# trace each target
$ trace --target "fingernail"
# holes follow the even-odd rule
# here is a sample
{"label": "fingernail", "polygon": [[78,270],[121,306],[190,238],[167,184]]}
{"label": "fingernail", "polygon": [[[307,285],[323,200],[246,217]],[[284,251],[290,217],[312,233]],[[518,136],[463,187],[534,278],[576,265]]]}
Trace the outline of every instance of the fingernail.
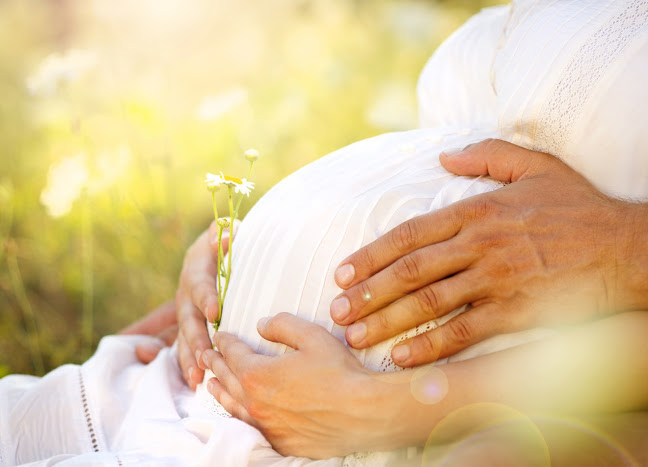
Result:
{"label": "fingernail", "polygon": [[269,321],[269,317],[266,317],[259,319],[257,323],[257,329],[258,331],[262,331],[265,327],[268,321]]}
{"label": "fingernail", "polygon": [[212,393],[214,390],[215,383],[214,382],[211,378],[207,383],[207,388],[208,392]]}
{"label": "fingernail", "polygon": [[195,353],[195,359],[198,364],[199,368],[202,361],[201,356],[202,352],[200,350],[196,350]]}
{"label": "fingernail", "polygon": [[341,321],[345,319],[349,315],[350,311],[350,301],[345,295],[336,299],[331,303],[330,312],[332,318],[336,321]]}
{"label": "fingernail", "polygon": [[450,157],[455,156],[463,152],[463,148],[450,148],[442,151],[441,154],[442,155],[446,157]]}
{"label": "fingernail", "polygon": [[408,345],[400,345],[392,348],[392,359],[396,362],[405,362],[410,356],[410,349]]}
{"label": "fingernail", "polygon": [[363,323],[355,323],[347,328],[347,337],[351,344],[358,344],[365,339],[367,332],[367,326]]}
{"label": "fingernail", "polygon": [[351,283],[355,276],[355,267],[351,264],[346,264],[341,266],[336,270],[335,275],[335,279],[336,283],[340,286],[345,286]]}
{"label": "fingernail", "polygon": [[193,382],[194,367],[190,367],[188,371],[188,378],[189,382]]}
{"label": "fingernail", "polygon": [[205,364],[206,368],[209,368],[209,360],[208,355],[205,351],[202,355],[202,362]]}

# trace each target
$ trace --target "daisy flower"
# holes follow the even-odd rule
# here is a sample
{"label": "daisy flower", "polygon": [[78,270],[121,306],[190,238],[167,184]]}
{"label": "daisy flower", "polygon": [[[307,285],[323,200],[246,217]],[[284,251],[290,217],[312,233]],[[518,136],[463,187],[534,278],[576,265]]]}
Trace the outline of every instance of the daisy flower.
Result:
{"label": "daisy flower", "polygon": [[211,173],[207,173],[204,182],[208,189],[213,192],[220,190],[220,185],[224,183],[224,179],[220,175],[216,175]]}
{"label": "daisy flower", "polygon": [[241,183],[235,186],[235,192],[243,194],[249,197],[249,195],[254,188],[254,184],[255,183],[247,181],[245,178],[241,180]]}

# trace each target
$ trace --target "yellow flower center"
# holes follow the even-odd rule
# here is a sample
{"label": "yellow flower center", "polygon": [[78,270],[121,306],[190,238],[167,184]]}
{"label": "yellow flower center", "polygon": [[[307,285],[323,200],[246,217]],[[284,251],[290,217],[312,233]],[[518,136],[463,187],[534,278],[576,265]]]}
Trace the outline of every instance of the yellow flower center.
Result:
{"label": "yellow flower center", "polygon": [[223,175],[224,179],[227,181],[233,182],[240,185],[241,184],[244,182],[239,178],[231,176],[225,175]]}

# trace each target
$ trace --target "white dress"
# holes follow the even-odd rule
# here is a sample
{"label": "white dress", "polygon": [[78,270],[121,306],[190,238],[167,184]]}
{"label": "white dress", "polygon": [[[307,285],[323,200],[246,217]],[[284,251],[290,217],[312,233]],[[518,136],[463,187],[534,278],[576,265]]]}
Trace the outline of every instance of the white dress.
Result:
{"label": "white dress", "polygon": [[[489,179],[452,176],[440,166],[437,155],[444,149],[460,147],[492,136],[557,155],[608,194],[646,200],[648,192],[648,0],[517,0],[512,6],[487,9],[472,19],[443,44],[428,63],[418,84],[422,129],[379,136],[343,148],[294,173],[266,194],[247,216],[239,231],[233,258],[233,273],[221,329],[238,335],[258,351],[269,354],[284,353],[285,347],[261,340],[254,327],[260,317],[288,311],[321,325],[343,340],[344,329],[331,322],[328,305],[339,290],[332,279],[335,266],[349,254],[405,220],[470,196],[499,188],[500,184]],[[388,453],[368,453],[316,462],[279,456],[257,430],[227,415],[202,386],[195,394],[183,383],[174,348],[163,350],[155,361],[145,366],[137,362],[133,349],[140,337],[110,336],[102,340],[96,353],[86,364],[62,366],[42,378],[14,374],[0,380],[0,466],[35,462],[44,465],[301,465],[382,464],[413,453],[411,449]],[[535,330],[493,338],[454,356],[450,360],[467,358],[538,338],[547,331]],[[366,367],[379,371],[396,370],[389,356],[392,345],[403,335],[364,351],[353,351]],[[439,320],[409,331],[406,336],[438,326]]]}

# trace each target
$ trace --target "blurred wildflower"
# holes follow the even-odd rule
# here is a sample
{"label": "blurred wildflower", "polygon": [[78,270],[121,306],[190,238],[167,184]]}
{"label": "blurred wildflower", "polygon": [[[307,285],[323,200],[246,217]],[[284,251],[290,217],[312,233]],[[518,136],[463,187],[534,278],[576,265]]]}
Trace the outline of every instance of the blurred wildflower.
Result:
{"label": "blurred wildflower", "polygon": [[259,152],[255,149],[252,148],[245,151],[245,157],[248,161],[253,162],[257,161],[259,156]]}
{"label": "blurred wildflower", "polygon": [[95,193],[116,183],[127,173],[131,164],[132,156],[132,152],[130,146],[126,144],[122,144],[113,149],[102,149],[96,157],[96,172],[89,187],[91,193]]}
{"label": "blurred wildflower", "polygon": [[210,173],[206,173],[205,179],[204,182],[208,189],[209,190],[213,192],[217,191],[220,189],[220,185],[223,183],[223,179],[219,176],[221,175],[217,175]]}
{"label": "blurred wildflower", "polygon": [[235,177],[227,175],[224,175],[221,171],[220,173],[220,177],[222,181],[221,183],[229,187],[233,188],[243,183],[242,179]]}
{"label": "blurred wildflower", "polygon": [[254,188],[254,184],[255,183],[247,181],[244,177],[244,179],[242,179],[240,184],[238,184],[233,188],[235,188],[235,192],[238,193],[245,195],[249,197],[249,195]]}
{"label": "blurred wildflower", "polygon": [[47,184],[40,197],[40,201],[46,208],[51,217],[60,217],[66,214],[70,211],[73,204],[80,196],[84,187],[87,185],[89,174],[86,162],[86,156],[83,152],[74,156],[65,158],[50,167],[47,178]]}
{"label": "blurred wildflower", "polygon": [[217,220],[217,225],[222,229],[229,228],[230,224],[230,220],[229,219],[225,217],[222,217]]}
{"label": "blurred wildflower", "polygon": [[26,82],[26,86],[29,92],[33,95],[40,95],[49,96],[54,94],[58,90],[61,85],[75,82],[82,78],[86,73],[96,65],[97,61],[97,57],[93,52],[80,50],[70,50],[62,54],[58,53],[49,54],[41,63],[33,75],[28,78]]}
{"label": "blurred wildflower", "polygon": [[219,119],[227,113],[247,100],[247,91],[241,87],[236,87],[222,94],[215,96],[208,96],[202,99],[197,110],[197,119],[204,121],[211,121]]}
{"label": "blurred wildflower", "polygon": [[219,176],[207,172],[204,182],[210,191],[218,191],[221,185],[234,189],[235,193],[239,194],[249,195],[254,188],[254,182],[249,182],[246,178],[241,179],[236,177],[225,175],[221,171]]}
{"label": "blurred wildflower", "polygon": [[[218,244],[217,267],[218,272],[216,280],[219,297],[219,313],[213,324],[215,330],[218,331],[222,316],[223,306],[231,275],[232,263],[232,243],[229,244],[229,250],[227,260],[227,266],[225,266],[225,258],[222,239],[223,231],[231,226],[238,215],[240,205],[244,195],[248,196],[254,187],[254,183],[249,181],[245,178],[241,178],[225,175],[221,172],[217,175],[207,172],[204,182],[211,193],[212,197],[212,204],[215,220],[218,227]],[[229,217],[219,217],[216,199],[216,193],[220,188],[223,184],[227,189],[227,196],[229,212]],[[252,167],[258,156],[258,151],[250,149],[245,152],[246,159],[250,162],[249,174],[251,173]],[[234,205],[234,194],[240,194],[235,207]]]}

